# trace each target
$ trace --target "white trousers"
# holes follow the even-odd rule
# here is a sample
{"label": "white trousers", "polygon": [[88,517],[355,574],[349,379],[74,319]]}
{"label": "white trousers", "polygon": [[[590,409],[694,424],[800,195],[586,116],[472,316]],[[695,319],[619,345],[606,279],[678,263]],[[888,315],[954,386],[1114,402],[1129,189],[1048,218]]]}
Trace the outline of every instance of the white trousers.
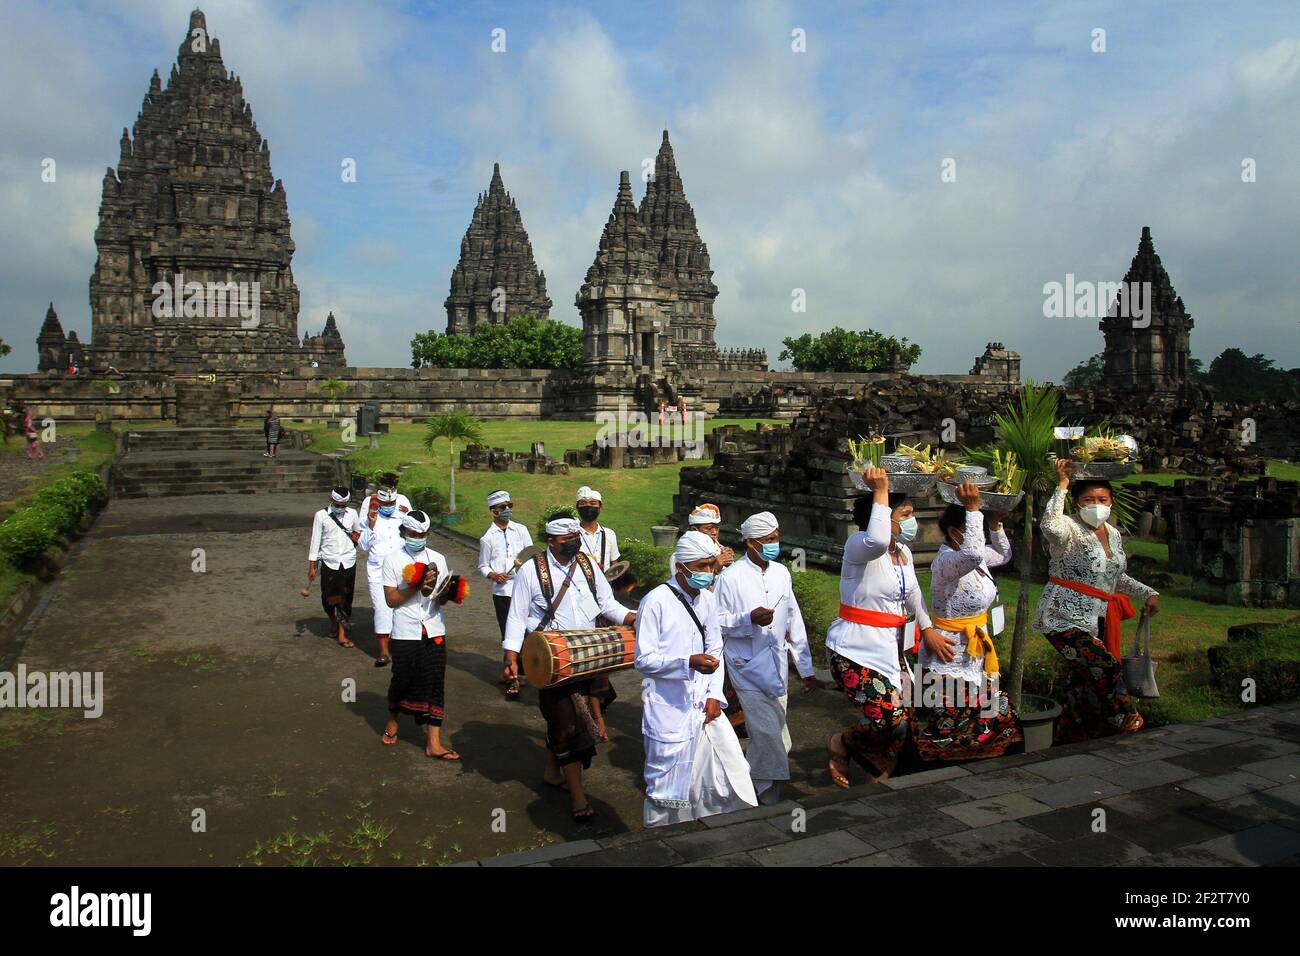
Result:
{"label": "white trousers", "polygon": [[384,594],[381,570],[367,565],[367,582],[374,612],[374,631],[376,635],[391,635],[394,616],[394,609],[388,606]]}

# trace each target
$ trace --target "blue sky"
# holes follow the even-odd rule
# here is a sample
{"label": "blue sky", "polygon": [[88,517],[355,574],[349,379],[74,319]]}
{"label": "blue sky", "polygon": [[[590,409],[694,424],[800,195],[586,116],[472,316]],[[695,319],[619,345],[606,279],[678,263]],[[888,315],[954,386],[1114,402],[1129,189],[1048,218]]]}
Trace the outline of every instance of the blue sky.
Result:
{"label": "blue sky", "polygon": [[[446,327],[442,301],[474,200],[499,160],[547,277],[554,318],[578,324],[573,297],[593,256],[623,168],[637,175],[667,127],[716,272],[719,344],[766,347],[775,363],[782,336],[840,325],[905,335],[923,346],[921,372],[965,372],[990,339],[1022,352],[1026,376],[1055,378],[1102,346],[1094,321],[1042,317],[1044,282],[1120,279],[1145,224],[1195,322],[1192,354],[1207,360],[1229,345],[1268,354],[1285,367],[1300,365],[1300,297],[1295,276],[1300,197],[1300,7],[1294,4],[1151,3],[633,4],[274,2],[215,0],[202,5],[227,67],[238,74],[290,200],[302,331],[317,331],[332,308],[354,365],[407,365],[412,334]],[[2,2],[0,13],[0,281],[0,337],[15,347],[0,372],[35,368],[34,337],[51,298],[66,326],[89,338],[88,292],[100,183],[157,67],[165,82],[188,22],[189,2]],[[344,157],[358,161],[358,182],[345,185],[338,174]],[[42,158],[57,159],[58,183],[40,182]],[[955,158],[957,182],[940,182],[940,163]],[[793,289],[806,290],[808,312],[791,313]],[[1240,181],[1244,157],[1257,161],[1258,181]],[[490,51],[493,28],[506,30],[506,53]],[[794,28],[806,31],[807,53],[790,50]],[[1106,30],[1106,52],[1091,52],[1093,29]]]}

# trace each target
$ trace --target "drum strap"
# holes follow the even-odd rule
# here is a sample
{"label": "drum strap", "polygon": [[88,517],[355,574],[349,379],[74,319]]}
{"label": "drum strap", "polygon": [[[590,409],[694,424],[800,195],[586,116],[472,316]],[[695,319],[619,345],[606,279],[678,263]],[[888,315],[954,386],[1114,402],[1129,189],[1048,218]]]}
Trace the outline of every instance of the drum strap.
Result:
{"label": "drum strap", "polygon": [[[534,556],[538,578],[544,594],[548,599],[548,606],[538,624],[534,629],[538,631],[544,630],[551,620],[571,583],[574,568],[571,568],[565,577],[558,592],[552,597],[553,585],[550,574],[549,563],[546,559],[546,552],[544,551]],[[579,553],[575,558],[576,566],[581,568],[594,597],[596,593],[594,573],[585,555]]]}
{"label": "drum strap", "polygon": [[663,585],[668,588],[681,603],[687,611],[700,633],[702,639],[703,645],[707,645],[707,635],[699,619],[690,603],[680,591],[669,584]]}

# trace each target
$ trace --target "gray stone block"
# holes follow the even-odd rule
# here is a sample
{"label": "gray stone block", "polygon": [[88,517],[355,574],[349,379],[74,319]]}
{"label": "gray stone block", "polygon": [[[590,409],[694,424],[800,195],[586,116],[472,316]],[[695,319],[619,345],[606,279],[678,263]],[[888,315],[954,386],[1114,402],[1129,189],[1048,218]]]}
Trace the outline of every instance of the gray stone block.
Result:
{"label": "gray stone block", "polygon": [[1097,774],[1100,778],[1129,790],[1138,790],[1177,782],[1198,776],[1196,771],[1162,760],[1153,760],[1130,765],[1113,766]]}
{"label": "gray stone block", "polygon": [[1113,767],[1112,763],[1095,754],[1077,754],[1071,756],[1047,759],[1033,766],[1033,772],[1053,782],[1057,782],[1086,775],[1098,775]]}
{"label": "gray stone block", "polygon": [[1241,765],[1241,770],[1284,784],[1300,781],[1300,755],[1288,754],[1270,759],[1245,764]]}
{"label": "gray stone block", "polygon": [[886,817],[898,815],[908,815],[917,814],[946,805],[965,800],[967,796],[945,783],[938,783],[916,789],[884,793],[866,799],[870,807]]}
{"label": "gray stone block", "polygon": [[1121,865],[1139,860],[1149,855],[1147,849],[1108,833],[1098,833],[1074,840],[1027,850],[1027,855],[1048,866],[1106,866]]}
{"label": "gray stone block", "polygon": [[1100,801],[1103,807],[1116,810],[1134,818],[1151,818],[1167,814],[1178,813],[1207,803],[1206,797],[1183,789],[1179,785],[1171,784],[1127,793],[1104,799]]}
{"label": "gray stone block", "polygon": [[1231,744],[1247,742],[1251,739],[1249,735],[1216,728],[1196,727],[1189,725],[1180,725],[1170,729],[1171,733],[1160,740],[1163,743],[1181,750],[1192,751]]}
{"label": "gray stone block", "polygon": [[1011,768],[1000,772],[972,775],[965,779],[952,781],[949,786],[974,799],[980,799],[1023,790],[1051,782],[1028,769]]}
{"label": "gray stone block", "polygon": [[860,867],[949,867],[961,865],[961,861],[948,852],[936,841],[925,840],[901,845],[892,849],[849,860],[837,865]]}
{"label": "gray stone block", "polygon": [[883,785],[891,790],[904,790],[936,782],[948,781],[963,778],[970,776],[970,772],[961,766],[949,765],[884,780]]}
{"label": "gray stone block", "polygon": [[1183,781],[1180,785],[1184,789],[1202,796],[1211,801],[1219,801],[1241,796],[1274,786],[1274,782],[1263,777],[1243,771],[1237,771],[1228,773],[1198,777],[1194,779]]}
{"label": "gray stone block", "polygon": [[755,820],[779,816],[789,816],[791,812],[800,807],[795,801],[787,800],[770,806],[758,806],[729,813],[717,814],[703,818],[701,822],[708,828],[715,828],[724,827]]}
{"label": "gray stone block", "polygon": [[484,867],[504,867],[523,866],[541,862],[547,862],[566,857],[581,855],[602,849],[594,839],[584,839],[576,841],[557,843],[542,847],[496,857],[484,858],[479,861]]}
{"label": "gray stone block", "polygon": [[1279,863],[1300,854],[1300,832],[1270,824],[1265,824],[1194,845],[1192,849],[1199,850],[1227,864],[1265,866]]}
{"label": "gray stone block", "polygon": [[1157,759],[1164,759],[1185,756],[1185,752],[1156,741],[1140,741],[1129,746],[1113,746],[1097,752],[1097,756],[1118,764],[1129,765]]}
{"label": "gray stone block", "polygon": [[828,833],[796,839],[789,842],[752,851],[753,858],[764,866],[824,866],[871,853],[875,848],[846,831],[834,831]]}
{"label": "gray stone block", "polygon": [[1009,821],[985,827],[967,830],[944,837],[941,842],[942,849],[956,859],[967,861],[996,858],[1014,853],[1024,852],[1053,842],[1050,837],[1017,821]]}
{"label": "gray stone block", "polygon": [[683,864],[682,868],[699,867],[757,867],[761,865],[746,852],[737,852],[721,856],[698,860]]}
{"label": "gray stone block", "polygon": [[1094,776],[1080,776],[1042,787],[1033,788],[1023,792],[1026,796],[1052,807],[1062,807],[1099,802],[1106,798],[1126,792],[1126,788]]}
{"label": "gray stone block", "polygon": [[754,820],[723,828],[707,828],[663,841],[672,850],[688,861],[698,861],[706,858],[739,852],[787,841],[793,836],[788,829],[784,832],[762,820]]}
{"label": "gray stone block", "polygon": [[980,827],[1047,812],[1053,808],[1021,793],[1008,793],[998,796],[942,807],[940,812],[947,814],[971,827]]}
{"label": "gray stone block", "polygon": [[600,850],[580,856],[574,856],[550,861],[553,866],[583,866],[646,867],[671,866],[684,862],[681,856],[659,841],[652,841],[610,850]]}
{"label": "gray stone block", "polygon": [[864,824],[851,828],[849,832],[881,850],[888,850],[910,843],[939,838],[966,829],[968,825],[944,814],[931,811],[916,815],[899,815]]}

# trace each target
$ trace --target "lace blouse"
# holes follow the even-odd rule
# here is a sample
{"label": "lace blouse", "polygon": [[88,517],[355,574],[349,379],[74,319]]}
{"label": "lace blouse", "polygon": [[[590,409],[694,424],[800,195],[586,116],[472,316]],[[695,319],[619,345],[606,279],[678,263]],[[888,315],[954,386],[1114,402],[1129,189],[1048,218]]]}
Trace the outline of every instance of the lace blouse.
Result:
{"label": "lace blouse", "polygon": [[[1007,564],[1011,557],[1010,542],[1003,528],[991,533],[991,547],[986,546],[983,513],[968,511],[960,551],[944,543],[931,563],[931,607],[933,615],[941,617],[969,617],[985,612],[994,604],[998,590],[988,569]],[[923,642],[920,652],[920,667],[934,673],[959,676],[970,682],[981,683],[983,678],[983,656],[969,656],[964,635],[940,629],[940,633],[958,640],[955,657],[946,663],[933,656]]]}
{"label": "lace blouse", "polygon": [[[1110,553],[1108,557],[1093,529],[1077,517],[1064,515],[1064,501],[1067,490],[1058,487],[1047,503],[1040,527],[1049,551],[1049,575],[1090,585],[1106,592],[1127,594],[1138,605],[1158,592],[1125,574],[1127,563],[1120,531],[1111,524],[1106,524]],[[1044,589],[1037,608],[1035,628],[1044,634],[1082,629],[1095,639],[1098,633],[1098,617],[1105,613],[1105,601],[1049,582]]]}

